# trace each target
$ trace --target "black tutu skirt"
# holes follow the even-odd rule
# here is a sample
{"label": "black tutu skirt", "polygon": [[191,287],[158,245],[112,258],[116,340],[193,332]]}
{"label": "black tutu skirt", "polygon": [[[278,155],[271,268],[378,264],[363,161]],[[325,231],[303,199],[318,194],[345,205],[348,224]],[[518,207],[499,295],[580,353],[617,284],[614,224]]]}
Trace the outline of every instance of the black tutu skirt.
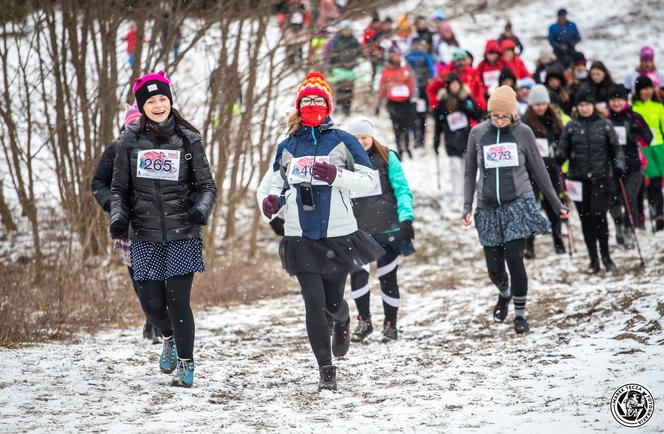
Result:
{"label": "black tutu skirt", "polygon": [[306,273],[326,274],[331,273],[346,272],[350,273],[360,270],[362,266],[378,259],[384,255],[385,251],[378,242],[361,229],[356,232],[345,236],[327,238],[316,240],[301,237],[287,236],[282,239],[279,250],[283,268],[291,275]]}

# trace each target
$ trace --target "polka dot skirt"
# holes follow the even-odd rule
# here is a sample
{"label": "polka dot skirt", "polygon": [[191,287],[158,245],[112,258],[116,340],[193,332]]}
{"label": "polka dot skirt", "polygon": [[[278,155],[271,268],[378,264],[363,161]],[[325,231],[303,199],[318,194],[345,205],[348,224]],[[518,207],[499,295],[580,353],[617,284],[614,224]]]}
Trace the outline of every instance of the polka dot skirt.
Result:
{"label": "polka dot skirt", "polygon": [[185,275],[191,273],[205,271],[202,252],[202,239],[197,238],[165,242],[133,241],[131,245],[131,258],[135,281],[156,280],[162,281],[174,276]]}

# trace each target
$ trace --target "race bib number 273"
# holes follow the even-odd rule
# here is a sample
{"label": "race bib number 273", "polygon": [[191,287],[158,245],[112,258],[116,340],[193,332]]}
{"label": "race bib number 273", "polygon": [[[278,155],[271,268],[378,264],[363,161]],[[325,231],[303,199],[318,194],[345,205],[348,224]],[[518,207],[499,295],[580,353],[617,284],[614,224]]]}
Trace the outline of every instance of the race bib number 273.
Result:
{"label": "race bib number 273", "polygon": [[486,169],[505,167],[515,167],[519,165],[518,151],[516,143],[512,142],[505,142],[496,144],[483,146],[484,165]]}
{"label": "race bib number 273", "polygon": [[144,178],[161,180],[178,181],[179,177],[180,155],[180,151],[155,149],[138,151],[137,162],[137,171],[136,176],[140,178]]}

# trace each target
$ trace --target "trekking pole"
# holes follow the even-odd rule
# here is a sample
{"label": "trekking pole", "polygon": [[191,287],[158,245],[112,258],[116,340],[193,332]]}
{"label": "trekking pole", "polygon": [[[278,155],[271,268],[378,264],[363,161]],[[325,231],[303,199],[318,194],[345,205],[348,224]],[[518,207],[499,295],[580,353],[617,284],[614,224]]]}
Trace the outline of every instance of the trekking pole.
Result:
{"label": "trekking pole", "polygon": [[627,211],[632,233],[634,237],[636,244],[639,257],[641,262],[641,266],[645,268],[645,263],[641,251],[640,246],[634,224],[631,207],[629,204],[624,185],[622,178],[619,178],[619,184],[621,191],[623,200]]}
{"label": "trekking pole", "polygon": [[[570,258],[574,257],[573,256],[574,250],[574,243],[572,231],[572,227],[569,216],[566,223],[567,227],[568,249]],[[561,171],[560,176],[561,174],[563,193],[563,201],[565,205],[570,213],[571,218],[571,207],[570,202],[571,202],[567,193],[567,186],[566,186],[564,174]]]}
{"label": "trekking pole", "polygon": [[441,179],[439,157],[439,153],[437,152],[435,153],[436,159],[436,164],[437,182],[437,186],[439,192],[441,189]]}

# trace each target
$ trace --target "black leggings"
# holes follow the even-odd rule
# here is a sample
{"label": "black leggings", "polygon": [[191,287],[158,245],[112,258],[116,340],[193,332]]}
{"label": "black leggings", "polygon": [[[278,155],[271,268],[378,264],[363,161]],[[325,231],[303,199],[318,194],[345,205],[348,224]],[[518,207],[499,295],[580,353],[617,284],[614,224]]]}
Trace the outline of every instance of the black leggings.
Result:
{"label": "black leggings", "polygon": [[185,275],[172,277],[164,281],[147,280],[138,282],[139,292],[141,304],[150,322],[160,330],[166,338],[174,335],[178,357],[182,359],[193,359],[193,351],[195,332],[194,320],[190,305],[190,297],[193,280],[193,272]]}
{"label": "black leggings", "polygon": [[584,238],[588,251],[591,260],[597,260],[597,245],[599,241],[600,252],[603,257],[609,257],[609,233],[607,217],[607,213],[610,206],[613,194],[614,182],[612,179],[606,179],[593,183],[587,182],[583,182],[582,193],[582,202],[575,202],[581,221]]}
{"label": "black leggings", "polygon": [[347,272],[326,274],[304,273],[297,275],[305,305],[306,317],[306,328],[310,344],[318,363],[319,367],[332,365],[332,358],[330,336],[330,332],[325,310],[336,312],[343,299],[344,289]]}
{"label": "black leggings", "polygon": [[[526,298],[528,289],[528,280],[523,258],[524,248],[525,250],[526,239],[517,239],[503,244],[499,246],[485,246],[484,250],[488,273],[491,280],[501,292],[506,292],[509,287],[514,300],[516,309],[525,309]],[[509,277],[506,271],[505,266],[506,262],[509,270]]]}
{"label": "black leggings", "polygon": [[650,183],[647,189],[648,197],[651,213],[651,217],[660,217],[664,215],[664,195],[662,189],[662,177],[658,177],[654,178],[650,178]]}
{"label": "black leggings", "polygon": [[[392,326],[396,326],[397,316],[400,300],[399,288],[397,278],[397,272],[399,260],[399,254],[391,250],[386,249],[386,254],[377,261],[378,273],[382,294],[383,306],[385,317],[385,322],[390,322]],[[368,265],[366,268],[351,274],[351,282],[352,296],[355,301],[359,315],[366,319],[370,317],[370,290]]]}
{"label": "black leggings", "polygon": [[404,151],[410,156],[410,134],[413,129],[413,115],[414,109],[412,105],[409,101],[400,102],[388,101],[387,104],[387,109],[391,119],[393,126],[397,148],[399,155],[402,156]]}
{"label": "black leggings", "polygon": [[[637,204],[639,192],[641,191],[644,177],[640,171],[636,171],[627,174],[623,180],[624,187],[628,202],[632,212],[632,218],[635,225],[638,224],[638,206]],[[626,228],[630,227],[630,221],[628,213],[624,203],[624,198],[618,181],[616,184],[617,192],[611,205],[610,212],[616,226],[622,225]]]}

